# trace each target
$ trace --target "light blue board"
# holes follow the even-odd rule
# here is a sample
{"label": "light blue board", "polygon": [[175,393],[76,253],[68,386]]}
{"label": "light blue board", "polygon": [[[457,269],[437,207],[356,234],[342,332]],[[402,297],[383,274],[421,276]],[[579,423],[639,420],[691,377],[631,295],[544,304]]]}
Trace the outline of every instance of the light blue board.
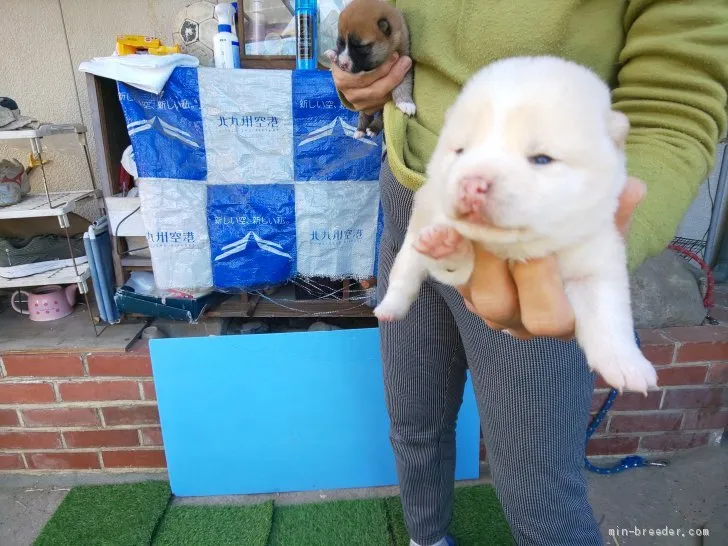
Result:
{"label": "light blue board", "polygon": [[[382,375],[378,328],[337,331],[151,340],[150,349],[171,487],[176,496],[194,496],[283,492],[393,485],[397,483],[395,463],[389,439]],[[479,469],[479,419],[469,379],[457,426],[457,479],[476,479]]]}

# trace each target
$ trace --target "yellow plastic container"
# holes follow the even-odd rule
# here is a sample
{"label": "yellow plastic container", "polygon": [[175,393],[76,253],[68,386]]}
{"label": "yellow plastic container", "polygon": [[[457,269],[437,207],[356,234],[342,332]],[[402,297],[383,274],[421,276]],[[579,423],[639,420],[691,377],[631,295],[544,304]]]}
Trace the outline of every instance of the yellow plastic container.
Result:
{"label": "yellow plastic container", "polygon": [[176,53],[181,53],[180,45],[168,46],[164,46],[159,38],[136,35],[123,35],[116,38],[116,53],[119,55],[127,55],[136,54],[142,52],[146,52],[153,55],[164,55]]}

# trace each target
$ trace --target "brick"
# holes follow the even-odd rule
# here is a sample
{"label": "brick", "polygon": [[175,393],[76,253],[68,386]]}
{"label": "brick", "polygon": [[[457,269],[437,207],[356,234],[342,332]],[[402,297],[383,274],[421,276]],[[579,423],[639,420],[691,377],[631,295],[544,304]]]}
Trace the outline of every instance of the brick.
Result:
{"label": "brick", "polygon": [[682,422],[683,416],[682,412],[661,412],[657,413],[636,415],[628,415],[618,414],[611,417],[609,428],[609,433],[625,433],[648,432],[674,431],[679,430]]}
{"label": "brick", "polygon": [[670,344],[658,345],[643,345],[641,348],[642,352],[646,359],[656,366],[671,364],[674,360],[675,348],[675,343],[668,343]]}
{"label": "brick", "polygon": [[675,342],[662,335],[661,330],[646,329],[637,330],[640,338],[642,352],[647,359],[656,366],[669,364],[673,361],[675,350]]}
{"label": "brick", "polygon": [[[605,432],[610,418],[609,415],[605,416],[605,417],[597,428],[595,432],[595,434],[601,434]],[[590,414],[590,419],[589,417],[588,425],[590,425],[597,414],[596,412]]]}
{"label": "brick", "polygon": [[151,405],[149,406],[106,407],[102,409],[106,426],[127,425],[159,424],[159,417],[157,405]]}
{"label": "brick", "polygon": [[686,411],[682,428],[686,430],[705,429],[722,430],[728,428],[728,410],[722,410],[719,408],[706,408],[706,409]]}
{"label": "brick", "polygon": [[50,449],[62,447],[60,435],[55,432],[0,432],[0,449]]}
{"label": "brick", "polygon": [[137,430],[103,430],[81,431],[72,431],[64,432],[63,435],[69,448],[106,447],[132,447],[140,445]]}
{"label": "brick", "polygon": [[666,335],[679,342],[675,362],[701,362],[717,360],[728,360],[728,329],[724,326],[697,326],[695,327],[680,327],[665,329]]}
{"label": "brick", "polygon": [[100,465],[98,456],[96,452],[57,452],[53,453],[27,453],[26,458],[30,469],[55,470],[76,470],[99,469]]}
{"label": "brick", "polygon": [[102,401],[125,400],[138,400],[140,397],[137,383],[133,381],[103,381],[93,382],[85,381],[76,383],[59,383],[59,390],[62,400],[67,401]]}
{"label": "brick", "polygon": [[723,342],[728,341],[728,328],[724,326],[690,326],[688,327],[673,327],[664,329],[661,333],[668,338],[682,344],[700,342]]}
{"label": "brick", "polygon": [[698,365],[694,366],[673,366],[657,369],[659,387],[672,386],[695,385],[700,385],[704,384],[707,376],[708,369],[708,365]]}
{"label": "brick", "polygon": [[702,446],[707,444],[709,440],[710,434],[706,432],[693,433],[691,432],[670,432],[662,434],[642,437],[640,444],[641,449],[656,451],[669,451],[692,448]]}
{"label": "brick", "polygon": [[608,393],[604,392],[595,392],[592,397],[591,412],[598,412],[603,405],[605,400],[607,399]]}
{"label": "brick", "polygon": [[0,427],[15,427],[20,425],[16,411],[12,409],[0,409]]}
{"label": "brick", "polygon": [[94,376],[103,376],[146,377],[152,375],[150,356],[147,354],[136,352],[128,353],[106,353],[92,354],[87,357],[87,363],[89,375]]}
{"label": "brick", "polygon": [[707,383],[714,384],[728,384],[728,362],[715,362],[710,365],[710,370],[708,376]]}
{"label": "brick", "polygon": [[0,470],[20,470],[25,469],[25,466],[22,457],[18,454],[7,453],[9,454],[0,454]]}
{"label": "brick", "polygon": [[149,381],[141,382],[142,386],[145,400],[157,400],[155,386],[153,382]]}
{"label": "brick", "polygon": [[637,329],[637,333],[640,340],[641,345],[654,344],[662,344],[666,342],[672,342],[674,341],[664,335],[664,330],[660,329],[646,328]]}
{"label": "brick", "polygon": [[679,347],[676,358],[676,362],[696,362],[718,360],[725,360],[728,356],[728,342],[719,343],[689,343]]}
{"label": "brick", "polygon": [[83,367],[81,359],[79,355],[62,354],[13,354],[3,356],[3,361],[8,377],[28,376],[37,377],[76,377],[84,375]]}
{"label": "brick", "polygon": [[625,437],[610,436],[591,439],[587,444],[586,451],[587,455],[612,455],[631,454],[636,452],[639,442],[639,437]]}
{"label": "brick", "polygon": [[36,409],[24,410],[22,413],[25,426],[30,427],[46,426],[51,427],[57,427],[100,426],[101,422],[95,409],[91,408],[73,408],[60,407],[49,409]]}
{"label": "brick", "polygon": [[0,383],[0,404],[11,404],[42,403],[55,402],[55,394],[51,385],[47,383]]}
{"label": "brick", "polygon": [[711,388],[671,389],[666,390],[662,408],[664,409],[698,409],[708,407],[720,407],[728,405],[728,388],[715,387]]}
{"label": "brick", "polygon": [[[163,445],[161,429],[157,427],[151,427],[149,428],[140,429],[142,438],[142,445],[149,446],[159,446]],[[481,448],[484,449],[482,443],[481,444]]]}
{"label": "brick", "polygon": [[103,463],[106,468],[162,468],[166,467],[166,460],[163,450],[118,450],[116,451],[103,451],[102,454]]}
{"label": "brick", "polygon": [[630,392],[618,395],[612,407],[615,411],[626,411],[649,410],[659,409],[662,396],[662,391],[648,391],[647,397],[641,393]]}

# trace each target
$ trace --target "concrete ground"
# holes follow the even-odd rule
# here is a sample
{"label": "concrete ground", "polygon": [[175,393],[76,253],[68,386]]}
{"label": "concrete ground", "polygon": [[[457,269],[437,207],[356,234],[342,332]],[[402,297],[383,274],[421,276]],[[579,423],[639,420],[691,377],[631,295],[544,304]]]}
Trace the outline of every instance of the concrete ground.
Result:
{"label": "concrete ground", "polygon": [[[642,468],[611,476],[602,476],[589,473],[590,495],[596,516],[608,546],[656,546],[687,545],[722,546],[728,543],[728,446],[700,448],[674,456],[668,468]],[[45,476],[7,475],[0,477],[0,546],[29,546],[72,486],[82,484],[134,482],[146,479],[165,479],[165,473],[150,474],[70,474]],[[395,494],[396,488],[335,491],[260,496],[217,497],[193,499],[175,499],[177,503],[196,504],[222,504],[258,502],[270,498],[282,503],[314,502],[324,500],[362,498]]]}

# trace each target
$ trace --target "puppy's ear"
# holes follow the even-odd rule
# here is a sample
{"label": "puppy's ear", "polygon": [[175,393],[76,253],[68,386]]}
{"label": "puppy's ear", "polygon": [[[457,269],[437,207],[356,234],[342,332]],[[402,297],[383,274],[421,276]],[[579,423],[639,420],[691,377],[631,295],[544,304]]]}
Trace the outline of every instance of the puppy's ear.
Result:
{"label": "puppy's ear", "polygon": [[379,28],[384,35],[388,37],[391,35],[392,31],[391,25],[387,19],[385,18],[380,18],[377,23]]}
{"label": "puppy's ear", "polygon": [[612,109],[609,114],[608,125],[610,136],[620,149],[624,148],[630,125],[629,121],[626,115],[621,112]]}

